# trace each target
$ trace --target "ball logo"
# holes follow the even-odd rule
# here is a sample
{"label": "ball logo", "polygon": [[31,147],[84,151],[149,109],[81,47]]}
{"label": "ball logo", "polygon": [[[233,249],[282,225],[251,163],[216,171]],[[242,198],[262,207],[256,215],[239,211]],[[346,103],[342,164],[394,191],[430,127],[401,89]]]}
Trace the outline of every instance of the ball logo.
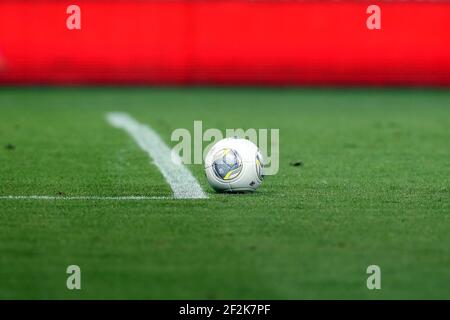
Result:
{"label": "ball logo", "polygon": [[232,149],[226,148],[217,152],[214,157],[213,164],[213,170],[217,177],[221,179],[226,181],[231,180],[237,178],[242,170],[242,161],[238,153]]}
{"label": "ball logo", "polygon": [[263,160],[263,158],[260,152],[258,150],[256,157],[255,164],[256,162],[256,169],[257,175],[260,180],[263,180],[264,176],[264,172],[263,168],[264,166],[262,158]]}

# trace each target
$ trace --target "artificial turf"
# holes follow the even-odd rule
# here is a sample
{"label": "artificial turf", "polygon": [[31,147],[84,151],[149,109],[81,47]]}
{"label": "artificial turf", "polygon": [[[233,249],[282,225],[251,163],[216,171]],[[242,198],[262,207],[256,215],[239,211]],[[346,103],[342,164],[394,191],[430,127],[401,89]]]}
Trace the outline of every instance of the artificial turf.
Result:
{"label": "artificial turf", "polygon": [[[417,89],[341,89],[87,88],[1,88],[0,93],[0,195],[111,196],[137,195],[170,196],[170,188],[148,157],[126,133],[110,126],[104,119],[107,111],[123,111],[150,125],[171,145],[170,134],[176,128],[193,129],[193,120],[203,120],[203,128],[280,128],[280,172],[268,177],[255,194],[217,195],[208,187],[201,165],[188,166],[211,197],[205,200],[155,200],[133,201],[103,200],[0,200],[0,298],[51,298],[220,299],[391,298],[450,298],[450,91]],[[369,291],[366,286],[366,267],[372,264],[380,265],[382,272],[382,290]],[[82,289],[71,291],[66,288],[66,267],[71,264],[80,265],[82,272]]]}

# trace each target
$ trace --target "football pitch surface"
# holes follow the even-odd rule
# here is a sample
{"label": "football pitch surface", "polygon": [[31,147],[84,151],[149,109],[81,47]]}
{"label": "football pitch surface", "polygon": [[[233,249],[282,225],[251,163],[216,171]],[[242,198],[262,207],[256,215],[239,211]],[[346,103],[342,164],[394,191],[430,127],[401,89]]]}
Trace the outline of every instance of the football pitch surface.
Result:
{"label": "football pitch surface", "polygon": [[[415,89],[342,89],[86,88],[1,88],[0,96],[0,196],[26,196],[21,199],[0,199],[0,299],[106,298],[163,299],[335,299],[450,298],[450,90]],[[203,128],[276,128],[280,130],[280,169],[277,175],[268,177],[254,194],[215,194],[207,183],[202,165],[188,165],[209,199],[172,199],[170,187],[158,169],[127,133],[111,126],[106,120],[106,114],[112,111],[126,112],[139,122],[150,125],[170,147],[177,143],[170,141],[171,132],[177,128],[193,129],[193,120],[203,120]],[[66,267],[71,264],[80,265],[82,272],[82,291],[66,289]],[[382,273],[382,289],[370,291],[366,286],[366,267],[373,264],[380,265]],[[163,197],[154,199],[128,200],[100,198],[130,196]],[[58,199],[32,199],[32,195],[54,196]]]}

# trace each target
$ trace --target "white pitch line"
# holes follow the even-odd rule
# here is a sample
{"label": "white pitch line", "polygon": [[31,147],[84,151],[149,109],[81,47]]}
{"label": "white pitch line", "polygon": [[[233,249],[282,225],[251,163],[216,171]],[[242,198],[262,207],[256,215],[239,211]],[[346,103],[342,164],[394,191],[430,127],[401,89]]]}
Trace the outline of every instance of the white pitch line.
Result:
{"label": "white pitch line", "polygon": [[127,114],[123,113],[114,112],[107,114],[107,119],[111,125],[124,130],[134,139],[141,149],[147,153],[161,172],[170,186],[174,194],[174,198],[181,199],[204,199],[208,197],[201,187],[198,182],[188,169],[183,165],[180,157],[176,154],[172,154],[171,150],[153,129],[146,125],[141,124]]}
{"label": "white pitch line", "polygon": [[174,199],[173,197],[157,196],[59,196],[37,195],[10,195],[6,196],[0,196],[0,200],[116,200],[120,201],[125,200],[165,200]]}

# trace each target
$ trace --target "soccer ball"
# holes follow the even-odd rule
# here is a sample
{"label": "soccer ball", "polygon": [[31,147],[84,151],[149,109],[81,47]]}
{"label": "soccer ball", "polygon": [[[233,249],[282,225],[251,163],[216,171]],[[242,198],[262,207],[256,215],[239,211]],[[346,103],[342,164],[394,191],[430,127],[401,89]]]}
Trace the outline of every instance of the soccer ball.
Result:
{"label": "soccer ball", "polygon": [[205,170],[208,181],[213,188],[218,192],[252,192],[256,190],[263,180],[263,158],[256,145],[249,140],[237,138],[225,138],[215,143],[208,153],[205,158]]}

